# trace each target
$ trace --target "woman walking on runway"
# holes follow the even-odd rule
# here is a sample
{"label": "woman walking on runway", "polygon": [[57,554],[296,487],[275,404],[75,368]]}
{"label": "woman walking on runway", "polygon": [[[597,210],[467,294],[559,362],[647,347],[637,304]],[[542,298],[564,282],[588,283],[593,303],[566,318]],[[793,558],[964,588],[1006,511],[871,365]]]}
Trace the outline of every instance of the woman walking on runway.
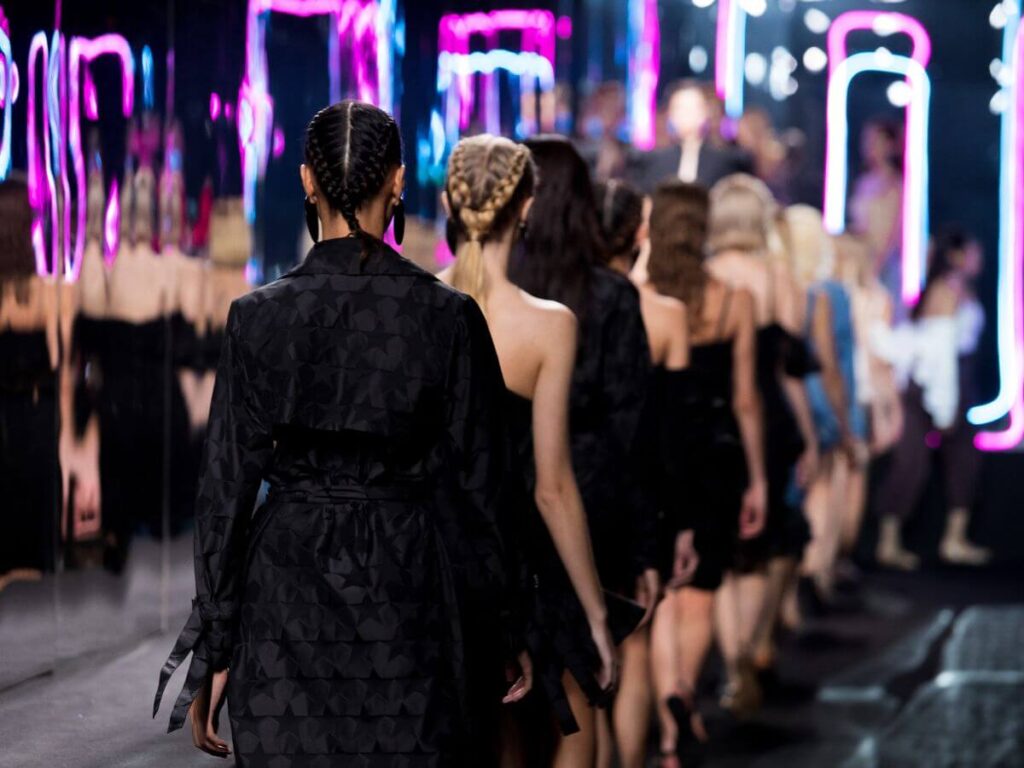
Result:
{"label": "woman walking on runway", "polygon": [[[404,259],[380,240],[392,218],[401,241],[404,170],[398,128],[391,116],[368,104],[346,100],[318,112],[308,126],[302,178],[311,235],[323,234],[303,263],[280,279],[237,300],[231,306],[217,375],[196,509],[195,557],[197,592],[194,610],[162,674],[158,698],[175,667],[193,651],[185,688],[175,704],[170,728],[179,728],[191,706],[195,745],[219,757],[230,751],[216,732],[216,712],[226,689],[235,757],[242,767],[497,765],[496,734],[502,700],[520,699],[530,688],[528,677],[508,688],[504,667],[524,647],[509,584],[503,502],[517,495],[508,475],[501,370],[483,317],[475,303]],[[270,481],[268,501],[251,514],[261,480]]]}
{"label": "woman walking on runway", "polygon": [[527,740],[527,717],[509,718],[504,765],[537,766],[551,759],[536,736],[550,732],[549,723],[557,718],[563,735],[582,734],[558,739],[554,749],[554,766],[592,766],[593,755],[585,746],[592,741],[594,710],[587,705],[587,696],[600,697],[615,681],[614,645],[606,624],[606,608],[592,553],[586,518],[573,472],[569,447],[568,393],[576,354],[576,319],[564,305],[535,298],[512,284],[507,277],[508,261],[518,234],[523,230],[532,204],[536,174],[529,149],[504,138],[483,135],[461,140],[451,155],[445,194],[450,244],[458,259],[440,277],[474,298],[484,311],[496,348],[507,388],[505,405],[515,452],[535,502],[525,499],[520,515],[524,557],[531,587],[527,599],[527,642],[539,691],[531,698],[543,699],[543,720]]}

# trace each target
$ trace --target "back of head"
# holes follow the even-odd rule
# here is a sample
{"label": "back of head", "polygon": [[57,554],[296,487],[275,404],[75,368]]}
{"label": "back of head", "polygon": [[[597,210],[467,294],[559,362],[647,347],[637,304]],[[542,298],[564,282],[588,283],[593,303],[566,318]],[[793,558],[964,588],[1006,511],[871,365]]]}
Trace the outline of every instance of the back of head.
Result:
{"label": "back of head", "polygon": [[209,251],[211,263],[228,268],[244,267],[251,255],[251,231],[245,216],[242,198],[220,198],[215,202],[210,216],[209,233]]}
{"label": "back of head", "polygon": [[529,149],[506,138],[488,135],[479,135],[461,140],[450,155],[446,190],[451,214],[448,221],[448,242],[456,256],[453,274],[453,286],[474,297],[481,306],[485,306],[486,290],[482,245],[489,240],[501,238],[514,226],[524,204],[533,195],[535,174]]}
{"label": "back of head", "polygon": [[817,280],[831,275],[834,265],[835,247],[831,237],[826,232],[821,212],[809,205],[795,205],[787,208],[784,213],[786,240],[786,244],[794,276],[801,284],[808,285]]}
{"label": "back of head", "polygon": [[771,224],[775,209],[774,198],[766,185],[755,177],[744,174],[734,174],[723,179],[711,188],[708,244],[712,254],[728,251],[760,253],[767,249]]}
{"label": "back of head", "polygon": [[650,238],[651,248],[648,270],[650,280],[660,293],[678,298],[685,303],[692,318],[700,318],[704,291],[707,281],[704,264],[709,208],[708,192],[698,185],[672,180],[660,184],[654,192],[650,221]]}
{"label": "back of head", "polygon": [[0,283],[8,281],[19,281],[35,274],[35,256],[32,240],[32,227],[33,213],[29,199],[27,183],[19,177],[13,176],[0,183]]}
{"label": "back of head", "polygon": [[356,213],[363,205],[377,196],[382,190],[390,172],[402,164],[400,132],[394,119],[386,112],[370,104],[352,100],[344,100],[318,111],[307,126],[305,138],[305,163],[311,170],[320,193],[331,210],[342,216],[354,234],[362,233]]}
{"label": "back of head", "polygon": [[635,259],[637,250],[637,235],[643,223],[643,197],[637,189],[628,183],[616,179],[594,185],[594,192],[598,209],[600,229],[604,247],[604,256],[608,259],[624,256],[628,257],[631,261]]}
{"label": "back of head", "polygon": [[525,247],[510,263],[509,277],[528,293],[567,304],[579,317],[584,311],[584,298],[589,285],[590,271],[593,265],[601,261],[601,247],[598,238],[598,218],[588,166],[570,142],[561,136],[537,136],[526,141],[538,170],[538,185],[529,217]]}

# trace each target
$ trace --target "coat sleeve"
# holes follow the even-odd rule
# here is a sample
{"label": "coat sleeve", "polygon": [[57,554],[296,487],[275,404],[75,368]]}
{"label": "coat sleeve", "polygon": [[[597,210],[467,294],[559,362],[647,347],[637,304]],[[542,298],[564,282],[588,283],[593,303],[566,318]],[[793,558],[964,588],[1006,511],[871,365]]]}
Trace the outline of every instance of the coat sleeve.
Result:
{"label": "coat sleeve", "polygon": [[264,471],[272,451],[271,431],[256,403],[252,361],[247,361],[245,345],[240,336],[237,305],[232,304],[215,380],[195,510],[194,556],[196,591],[192,613],[161,672],[154,708],[154,717],[169,678],[191,651],[192,658],[185,684],[172,710],[169,731],[182,727],[190,704],[210,674],[229,667],[243,588],[248,526]]}
{"label": "coat sleeve", "polygon": [[637,291],[629,284],[623,286],[615,311],[610,316],[605,331],[602,379],[608,418],[609,439],[619,444],[619,454],[624,462],[622,476],[622,502],[628,506],[629,516],[633,521],[630,559],[637,574],[656,565],[657,555],[656,531],[659,511],[656,485],[651,481],[653,468],[648,465],[651,446],[657,442],[657,436],[644,428],[644,413],[651,387],[653,369]]}
{"label": "coat sleeve", "polygon": [[456,500],[457,517],[449,538],[458,542],[455,546],[459,566],[475,605],[496,605],[506,653],[513,655],[523,648],[520,534],[519,517],[526,494],[522,474],[514,471],[513,457],[504,416],[505,386],[496,352],[483,315],[474,301],[467,299],[460,308],[454,333],[446,395],[448,404],[446,416],[450,481]]}

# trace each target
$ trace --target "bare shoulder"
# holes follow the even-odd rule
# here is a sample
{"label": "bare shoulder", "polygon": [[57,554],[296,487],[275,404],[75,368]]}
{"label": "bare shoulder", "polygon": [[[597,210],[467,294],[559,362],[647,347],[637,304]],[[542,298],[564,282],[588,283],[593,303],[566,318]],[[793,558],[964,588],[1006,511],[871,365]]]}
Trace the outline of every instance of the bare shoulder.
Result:
{"label": "bare shoulder", "polygon": [[939,280],[927,292],[923,309],[923,316],[947,316],[955,313],[959,302],[960,295],[956,288],[946,280]]}
{"label": "bare shoulder", "polygon": [[576,327],[576,318],[573,312],[566,306],[558,302],[539,298],[520,290],[519,294],[535,320],[539,322],[549,322],[557,325],[563,329]]}

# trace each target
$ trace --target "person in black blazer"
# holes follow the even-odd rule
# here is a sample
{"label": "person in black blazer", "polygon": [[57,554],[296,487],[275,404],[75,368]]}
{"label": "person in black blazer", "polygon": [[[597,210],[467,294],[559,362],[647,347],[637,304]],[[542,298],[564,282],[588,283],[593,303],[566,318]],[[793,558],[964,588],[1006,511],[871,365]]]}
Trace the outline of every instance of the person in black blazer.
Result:
{"label": "person in black blazer", "polygon": [[727,145],[723,146],[713,143],[708,134],[710,107],[704,85],[694,79],[682,80],[670,88],[667,104],[669,125],[677,141],[674,145],[638,155],[634,158],[630,175],[634,183],[649,195],[659,183],[667,179],[675,178],[710,189],[718,180],[735,173],[754,173],[751,157],[741,149]]}

